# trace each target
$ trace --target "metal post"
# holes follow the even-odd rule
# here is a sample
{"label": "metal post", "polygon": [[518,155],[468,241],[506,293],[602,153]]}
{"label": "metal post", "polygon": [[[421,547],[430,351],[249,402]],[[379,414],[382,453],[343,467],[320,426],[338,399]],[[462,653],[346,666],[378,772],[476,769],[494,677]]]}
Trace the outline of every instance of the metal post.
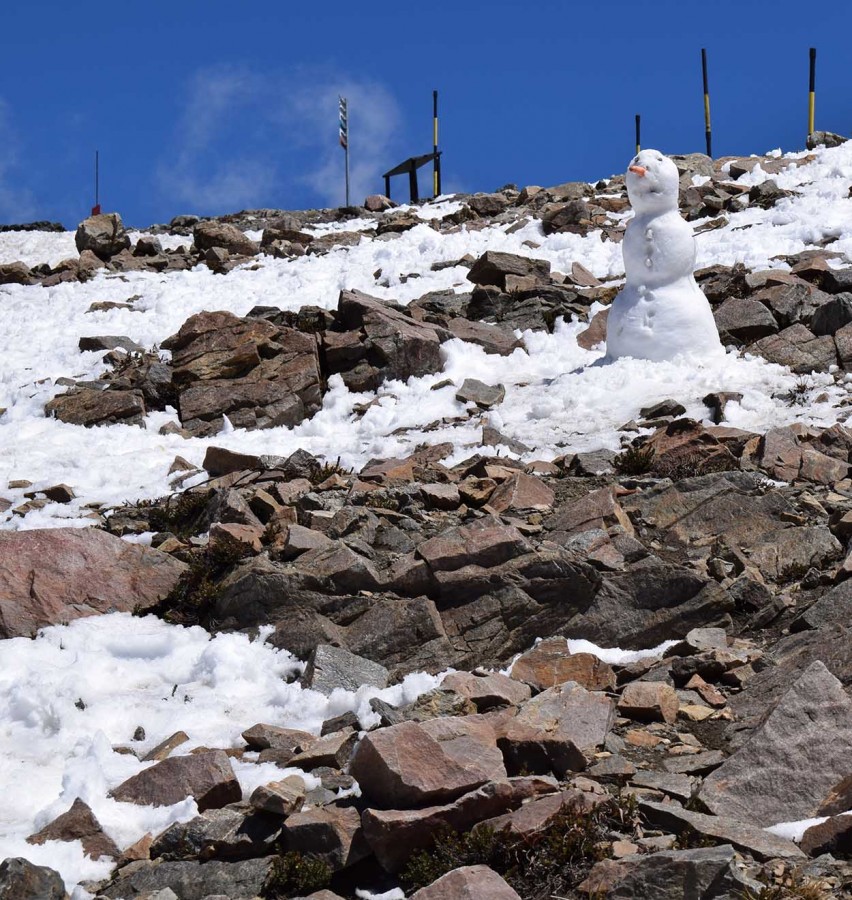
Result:
{"label": "metal post", "polygon": [[712,158],[711,126],[710,101],[708,81],[707,60],[706,48],[701,50],[702,60],[703,88],[704,96],[704,108],[705,126],[706,148],[707,155]]}
{"label": "metal post", "polygon": [[99,201],[99,151],[96,149],[95,156],[95,204],[92,209],[91,213],[93,216],[101,214],[101,209]]}
{"label": "metal post", "polygon": [[385,188],[385,196],[389,199],[391,198],[390,177],[386,175],[384,176]]}
{"label": "metal post", "polygon": [[348,208],[350,202],[349,156],[348,102],[346,98],[339,96],[339,141],[345,152],[345,204]]}
{"label": "metal post", "polygon": [[808,135],[814,134],[815,129],[815,75],[816,53],[816,48],[810,48],[809,54],[810,58],[809,91]]}
{"label": "metal post", "polygon": [[350,204],[350,165],[349,146],[348,141],[345,150],[345,204],[348,208]]}
{"label": "metal post", "polygon": [[413,159],[412,160],[409,169],[409,176],[410,198],[412,204],[419,203],[419,195],[417,177],[417,171]]}
{"label": "metal post", "polygon": [[440,155],[438,149],[438,91],[433,89],[433,152],[434,156],[433,163],[433,193],[435,197],[440,196],[441,190]]}
{"label": "metal post", "polygon": [[641,149],[641,118],[639,114],[635,114],[635,135],[636,153],[638,154]]}

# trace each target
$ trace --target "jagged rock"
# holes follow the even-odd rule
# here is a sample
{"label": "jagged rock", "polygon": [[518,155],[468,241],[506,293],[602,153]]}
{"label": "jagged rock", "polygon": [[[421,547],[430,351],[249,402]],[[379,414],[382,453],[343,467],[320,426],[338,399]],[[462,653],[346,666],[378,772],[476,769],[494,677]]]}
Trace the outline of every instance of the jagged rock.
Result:
{"label": "jagged rock", "polygon": [[284,750],[295,754],[309,748],[316,741],[316,737],[310,733],[295,729],[284,728],[263,723],[259,723],[242,732],[242,736],[251,751],[261,751],[267,749]]}
{"label": "jagged rock", "polygon": [[670,685],[659,682],[645,682],[635,681],[626,686],[618,702],[619,713],[629,718],[645,721],[663,721],[671,724],[676,721],[679,707],[679,703],[676,691]]}
{"label": "jagged rock", "polygon": [[801,850],[812,856],[818,856],[829,853],[835,857],[849,859],[852,855],[852,816],[846,815],[832,816],[824,822],[811,826],[804,832],[800,844]]}
{"label": "jagged rock", "polygon": [[129,543],[101,530],[69,528],[0,532],[0,637],[32,637],[39,628],[113,610],[129,612],[135,609],[147,610],[168,594],[186,568],[185,564],[157,550]]}
{"label": "jagged rock", "polygon": [[478,712],[485,712],[494,708],[521,704],[530,698],[531,694],[529,686],[499,673],[484,675],[462,672],[453,672],[442,681],[442,687],[469,699],[474,703]]}
{"label": "jagged rock", "polygon": [[852,701],[844,692],[841,684],[826,668],[822,662],[813,662],[782,697],[765,721],[741,748],[705,780],[699,797],[712,812],[764,827],[781,822],[798,820],[815,816],[824,798],[842,777],[852,772]]}
{"label": "jagged rock", "polygon": [[298,768],[309,771],[322,767],[342,769],[346,768],[358,739],[357,733],[351,728],[343,728],[318,738],[304,750],[292,757],[289,763]]}
{"label": "jagged rock", "polygon": [[374,194],[368,196],[365,200],[363,205],[369,212],[383,212],[393,208],[397,205],[385,195]]}
{"label": "jagged rock", "polygon": [[[100,824],[89,806],[78,797],[74,801],[70,809],[62,814],[36,833],[27,838],[29,844],[42,844],[48,841],[80,841],[84,853],[95,860],[104,855],[117,860],[121,852],[109,836],[105,834]],[[5,898],[5,894],[0,889],[0,896]]]}
{"label": "jagged rock", "polygon": [[846,325],[852,322],[852,293],[839,293],[815,310],[810,323],[810,329],[817,336],[833,335]]}
{"label": "jagged rock", "polygon": [[502,384],[494,385],[488,385],[476,379],[466,378],[461,386],[457,391],[455,397],[457,401],[464,403],[473,402],[481,409],[488,409],[503,402],[505,395],[505,389]]}
{"label": "jagged rock", "polygon": [[833,536],[827,526],[816,525],[794,528],[780,529],[766,533],[749,549],[749,559],[765,578],[780,580],[802,574],[810,567],[823,568],[843,555],[843,548],[839,541]]}
{"label": "jagged rock", "polygon": [[749,343],[778,332],[778,324],[768,308],[756,300],[744,298],[731,298],[714,311],[714,318],[723,343]]}
{"label": "jagged rock", "polygon": [[557,792],[557,783],[551,778],[533,776],[513,778],[488,783],[448,804],[409,810],[385,810],[369,808],[362,814],[362,823],[366,840],[383,868],[392,873],[401,869],[412,854],[431,845],[434,835],[442,829],[448,827],[460,832],[468,831],[476,823],[517,808],[526,800],[539,795]]}
{"label": "jagged rock", "polygon": [[298,424],[320,408],[322,388],[315,337],[289,328],[280,328],[264,320],[239,318],[228,312],[201,312],[189,318],[177,333],[162,343],[163,348],[172,350],[173,381],[179,395],[179,412],[183,426],[196,436],[217,433],[226,415],[235,427],[262,428]]}
{"label": "jagged rock", "polygon": [[253,256],[260,250],[258,244],[250,239],[234,225],[215,221],[209,220],[198,222],[195,226],[193,232],[193,240],[197,248],[202,251],[217,248],[221,248],[238,255]]}
{"label": "jagged rock", "polygon": [[348,867],[367,857],[370,853],[361,828],[361,816],[355,808],[330,805],[322,808],[314,808],[293,814],[285,821],[284,830],[288,849],[322,859],[335,871]]}
{"label": "jagged rock", "polygon": [[494,518],[485,518],[466,525],[451,528],[420,544],[417,550],[419,556],[424,559],[433,571],[452,571],[469,565],[488,566],[497,565],[531,549],[529,543],[516,528],[502,524]]}
{"label": "jagged rock", "polygon": [[170,757],[126,780],[109,793],[117,801],[146,805],[163,806],[175,804],[190,796],[196,800],[199,811],[218,808],[241,799],[242,793],[227,756],[223,751],[210,751],[186,756]]}
{"label": "jagged rock", "polygon": [[[358,746],[350,766],[350,773],[356,778],[367,801],[378,807],[408,807],[413,805],[449,801],[506,772],[497,753],[493,752],[494,736],[486,726],[470,725],[468,737],[454,744],[451,736],[445,742],[433,737],[422,723],[405,722],[398,725],[367,733]],[[459,746],[468,754],[460,759],[457,750]]]}
{"label": "jagged rock", "polygon": [[142,392],[138,390],[104,390],[77,387],[64,394],[56,396],[45,405],[45,414],[71,424],[87,427],[116,424],[141,425],[146,414],[146,408]]}
{"label": "jagged rock", "polygon": [[490,496],[488,502],[488,508],[498,515],[507,514],[521,514],[532,511],[539,512],[546,512],[552,508],[555,497],[553,490],[541,480],[533,476],[520,472],[512,475],[501,483]]}
{"label": "jagged rock", "polygon": [[37,866],[23,858],[8,858],[0,862],[0,899],[5,900],[67,900],[63,879],[57,871],[45,866]]}
{"label": "jagged rock", "polygon": [[477,285],[493,285],[498,287],[502,290],[506,290],[506,276],[531,277],[537,281],[545,281],[550,274],[551,266],[548,261],[495,251],[486,251],[472,266],[467,275],[468,280]]}
{"label": "jagged rock", "polygon": [[78,347],[82,352],[89,351],[108,351],[119,348],[129,353],[144,353],[146,349],[126,336],[100,335],[102,336],[85,336],[80,338],[78,342]]}
{"label": "jagged rock", "polygon": [[617,500],[612,487],[606,487],[591,492],[581,499],[562,505],[545,521],[545,526],[551,533],[552,539],[562,544],[568,536],[592,530],[604,530],[612,525],[619,525],[629,534],[633,535],[633,525]]}
{"label": "jagged rock", "polygon": [[281,823],[270,817],[256,814],[252,809],[240,810],[232,808],[210,809],[188,822],[173,824],[156,838],[150,848],[150,858],[179,859],[198,859],[203,861],[211,859],[234,860],[261,857],[274,852],[275,842],[281,832]]}
{"label": "jagged rock", "polygon": [[801,859],[804,855],[793,842],[775,835],[763,829],[732,818],[708,815],[684,809],[677,802],[659,803],[640,800],[639,808],[653,826],[678,834],[690,830],[700,835],[718,839],[752,855],[758,859]]}
{"label": "jagged rock", "polygon": [[14,261],[0,264],[0,285],[7,284],[29,285],[38,284],[38,279],[31,272],[30,267],[21,261]]}
{"label": "jagged rock", "polygon": [[540,642],[530,650],[520,656],[514,663],[511,670],[511,678],[527,684],[539,691],[570,681],[578,683],[587,690],[597,691],[614,690],[616,682],[615,675],[610,666],[591,654],[587,653],[571,654],[564,639],[551,638]]}
{"label": "jagged rock", "polygon": [[[348,339],[355,339],[348,356],[333,357],[326,347],[326,356],[332,373],[339,373],[351,391],[375,390],[384,381],[391,379],[402,380],[441,371],[443,367],[439,344],[451,337],[450,333],[439,327],[416,321],[392,305],[358,291],[341,291],[338,303],[339,325],[349,333]],[[326,332],[323,339],[327,343],[334,333]]]}
{"label": "jagged rock", "polygon": [[306,668],[300,680],[303,687],[312,689],[328,695],[337,688],[350,691],[357,691],[363,684],[381,688],[387,687],[389,673],[385,667],[353,654],[342,648],[320,643],[309,658]]}
{"label": "jagged rock", "polygon": [[412,900],[486,900],[520,900],[520,896],[506,882],[502,877],[485,865],[474,865],[454,869],[412,895]]}
{"label": "jagged rock", "polygon": [[615,706],[604,693],[588,691],[572,681],[544,691],[524,705],[517,716],[507,721],[500,729],[498,744],[503,752],[508,770],[513,774],[523,770],[544,774],[552,772],[561,778],[571,771],[581,771],[586,765],[583,752],[602,745],[614,721]]}
{"label": "jagged rock", "polygon": [[454,317],[442,324],[455,337],[483,348],[486,353],[508,356],[516,349],[523,348],[523,340],[517,337],[513,328],[501,324],[473,321],[460,317]]}
{"label": "jagged rock", "polygon": [[746,889],[760,890],[760,885],[740,874],[735,864],[734,848],[727,844],[716,847],[704,847],[695,849],[662,851],[646,855],[637,855],[621,860],[605,860],[596,864],[586,879],[579,886],[579,890],[604,900],[627,900],[631,898],[653,898],[657,900],[736,900],[746,895]]}
{"label": "jagged rock", "polygon": [[813,150],[822,145],[828,148],[839,146],[848,140],[848,138],[831,132],[823,131],[814,131],[807,136],[806,145],[809,150]]}
{"label": "jagged rock", "polygon": [[121,217],[118,213],[106,213],[89,217],[79,224],[75,236],[75,244],[78,251],[81,255],[86,251],[91,251],[100,259],[105,261],[130,247],[130,239],[124,228]]}
{"label": "jagged rock", "polygon": [[179,900],[204,900],[210,896],[226,897],[230,900],[251,900],[261,896],[277,865],[278,855],[262,858],[231,862],[213,860],[206,862],[192,861],[141,861],[132,863],[120,869],[111,883],[99,891],[99,895],[112,900],[132,900],[137,897],[149,897],[157,892],[170,889]]}
{"label": "jagged rock", "polygon": [[252,793],[249,799],[250,806],[259,811],[282,817],[288,816],[301,810],[305,800],[305,788],[304,781],[298,776],[289,776],[279,782],[271,782],[265,785],[258,786]]}
{"label": "jagged rock", "polygon": [[829,366],[837,364],[837,354],[834,342],[830,336],[818,337],[802,324],[795,324],[778,333],[761,339],[749,345],[748,350],[770,361],[789,367],[794,373],[805,374],[815,371],[823,372],[828,371]]}

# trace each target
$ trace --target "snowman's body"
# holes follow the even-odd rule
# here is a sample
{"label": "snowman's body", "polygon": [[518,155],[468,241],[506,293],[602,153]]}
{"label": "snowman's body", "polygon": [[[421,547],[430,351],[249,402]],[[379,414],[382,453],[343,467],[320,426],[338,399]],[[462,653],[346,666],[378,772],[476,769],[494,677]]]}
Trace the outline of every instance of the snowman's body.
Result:
{"label": "snowman's body", "polygon": [[709,304],[693,277],[696,252],[692,229],[680,216],[678,210],[678,174],[673,162],[656,151],[648,150],[636,155],[627,174],[628,193],[636,215],[628,224],[623,244],[626,284],[613,302],[607,321],[607,358],[629,357],[660,361],[680,356],[705,357],[721,356],[724,352]]}

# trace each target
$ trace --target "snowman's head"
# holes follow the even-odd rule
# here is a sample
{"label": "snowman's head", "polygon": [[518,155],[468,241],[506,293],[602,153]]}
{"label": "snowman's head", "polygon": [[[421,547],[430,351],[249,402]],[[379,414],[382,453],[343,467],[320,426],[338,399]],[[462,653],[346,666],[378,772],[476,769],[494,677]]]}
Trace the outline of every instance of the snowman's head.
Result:
{"label": "snowman's head", "polygon": [[678,170],[672,161],[657,150],[643,150],[634,157],[629,166],[626,175],[626,182],[629,199],[636,212],[659,212],[677,208],[679,183]]}

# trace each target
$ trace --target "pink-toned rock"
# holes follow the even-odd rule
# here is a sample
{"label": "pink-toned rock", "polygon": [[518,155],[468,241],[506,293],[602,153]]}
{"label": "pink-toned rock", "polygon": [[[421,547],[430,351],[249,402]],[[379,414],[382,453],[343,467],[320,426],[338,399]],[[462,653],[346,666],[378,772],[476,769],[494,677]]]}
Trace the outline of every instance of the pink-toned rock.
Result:
{"label": "pink-toned rock", "polygon": [[411,722],[405,722],[391,727],[379,729],[366,735],[358,746],[352,760],[350,772],[357,779],[364,795],[371,804],[383,807],[406,807],[432,802],[446,802],[488,781],[494,765],[488,754],[484,764],[477,756],[460,762],[442,748],[441,743],[429,734],[422,725]]}
{"label": "pink-toned rock", "polygon": [[551,772],[563,778],[569,771],[582,771],[586,765],[584,752],[601,745],[613,724],[615,710],[613,702],[603,693],[587,691],[576,683],[569,682],[548,689],[525,704],[518,715],[502,725],[498,734],[498,744],[503,752],[509,772],[531,771],[544,774]]}
{"label": "pink-toned rock", "polygon": [[168,758],[128,779],[109,793],[117,801],[143,805],[164,806],[175,804],[190,796],[196,800],[200,813],[207,809],[219,808],[241,799],[242,793],[228,757],[223,751],[209,751],[191,755]]}
{"label": "pink-toned rock", "polygon": [[367,809],[362,816],[362,824],[367,841],[382,866],[392,872],[400,870],[415,851],[431,846],[434,834],[447,827],[459,832],[467,831],[479,822],[518,808],[522,803],[534,797],[555,792],[558,788],[554,779],[534,776],[490,782],[448,804],[408,810],[389,810]]}
{"label": "pink-toned rock", "polygon": [[338,807],[333,805],[320,808],[313,808],[292,814],[286,821],[284,829],[288,851],[308,853],[325,861],[333,871],[339,871],[367,857],[371,853],[361,830],[361,816],[354,807]]}
{"label": "pink-toned rock", "polygon": [[579,346],[586,350],[590,350],[595,346],[606,340],[607,323],[609,312],[609,307],[596,313],[589,322],[589,326],[577,336],[577,342]]}
{"label": "pink-toned rock", "polygon": [[417,549],[418,554],[425,560],[433,571],[452,571],[468,565],[477,565],[487,567],[498,565],[516,556],[531,550],[529,543],[516,528],[502,524],[496,519],[489,517],[474,521],[470,524],[451,528],[422,543]]}
{"label": "pink-toned rock", "polygon": [[555,495],[551,488],[538,478],[518,471],[501,483],[491,495],[488,502],[488,507],[498,514],[513,512],[536,511],[540,512],[550,510],[553,505]]}
{"label": "pink-toned rock", "polygon": [[157,550],[127,542],[100,530],[70,528],[0,532],[0,638],[33,636],[39,628],[91,615],[113,611],[147,610],[168,594],[186,568],[185,564]]}
{"label": "pink-toned rock", "polygon": [[547,522],[547,527],[554,532],[554,539],[558,540],[560,534],[567,536],[595,529],[604,530],[613,525],[619,525],[631,536],[634,532],[631,521],[618,502],[613,487],[606,487],[591,492],[577,501],[561,506]]}
{"label": "pink-toned rock", "polygon": [[592,654],[586,653],[571,654],[564,638],[551,638],[541,642],[518,658],[512,666],[511,677],[540,691],[572,680],[588,690],[596,691],[613,690],[616,684],[615,674],[610,666]]}
{"label": "pink-toned rock", "polygon": [[94,859],[105,856],[117,859],[121,854],[120,850],[104,832],[100,824],[88,805],[78,797],[67,812],[63,813],[38,832],[26,839],[29,844],[42,844],[48,841],[81,841],[84,854]]}
{"label": "pink-toned rock", "polygon": [[453,510],[458,508],[461,502],[458,486],[451,483],[436,483],[434,484],[426,484],[421,487],[421,494],[427,506],[432,509],[449,510]]}
{"label": "pink-toned rock", "polygon": [[520,900],[520,896],[501,876],[485,865],[476,865],[463,867],[453,870],[426,887],[418,891],[412,896],[412,900]]}
{"label": "pink-toned rock", "polygon": [[618,712],[629,718],[644,721],[663,721],[671,724],[676,721],[679,707],[679,702],[675,689],[669,685],[658,682],[632,682],[626,686],[618,702]]}
{"label": "pink-toned rock", "polygon": [[442,683],[443,687],[471,700],[480,713],[497,707],[518,705],[530,699],[531,691],[529,686],[499,673],[480,675],[463,672],[455,672],[446,677]]}
{"label": "pink-toned rock", "polygon": [[239,524],[235,523],[214,523],[210,526],[209,535],[209,542],[212,547],[233,547],[257,553],[261,552],[263,548],[262,543],[263,529],[257,526]]}

